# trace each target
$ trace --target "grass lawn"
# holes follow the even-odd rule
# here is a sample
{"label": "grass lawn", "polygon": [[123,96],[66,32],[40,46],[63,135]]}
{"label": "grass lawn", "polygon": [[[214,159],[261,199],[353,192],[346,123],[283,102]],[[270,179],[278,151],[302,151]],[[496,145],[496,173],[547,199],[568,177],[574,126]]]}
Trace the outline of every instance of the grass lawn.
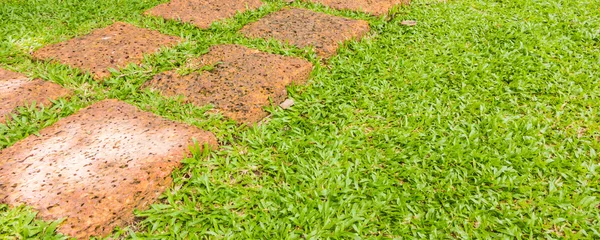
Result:
{"label": "grass lawn", "polygon": [[[208,30],[200,30],[190,25],[141,15],[144,11],[165,0],[0,0],[0,67],[58,83],[75,91],[75,97],[58,100],[52,108],[21,108],[18,118],[0,127],[0,150],[86,106],[105,98],[117,98],[164,117],[188,123],[215,133],[223,147],[218,151],[199,153],[184,161],[184,167],[174,173],[175,183],[150,210],[135,212],[140,221],[130,227],[116,230],[113,237],[166,238],[240,238],[244,239],[401,238],[600,238],[600,0],[415,0],[411,6],[395,9],[392,17],[372,17],[361,13],[331,10],[315,4],[295,3],[291,5],[368,21],[373,29],[365,40],[349,43],[325,64],[318,61],[312,49],[300,49],[273,41],[247,39],[236,32],[243,26],[287,5],[284,0],[272,1],[258,11],[248,12],[215,24]],[[273,108],[270,122],[257,127],[241,127],[210,110],[210,106],[200,108],[138,88],[156,73],[182,65],[186,59],[205,53],[209,46],[220,43],[236,43],[274,53],[308,59],[316,65],[308,85],[288,88],[297,105],[288,110]],[[141,66],[129,66],[103,83],[97,83],[88,75],[63,65],[33,61],[28,53],[50,43],[60,42],[108,25],[115,21],[121,21],[185,38],[185,43],[146,58]],[[35,220],[33,211],[25,207],[10,208],[0,204],[0,238],[64,238],[53,231],[58,223]],[[402,26],[402,20],[417,20],[417,26]]]}

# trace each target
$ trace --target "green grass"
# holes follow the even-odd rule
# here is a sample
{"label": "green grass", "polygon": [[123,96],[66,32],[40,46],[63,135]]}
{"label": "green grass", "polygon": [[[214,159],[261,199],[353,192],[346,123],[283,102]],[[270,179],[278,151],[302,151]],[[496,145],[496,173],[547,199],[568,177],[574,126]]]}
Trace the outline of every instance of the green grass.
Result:
{"label": "green grass", "polygon": [[[331,10],[318,5],[298,3],[294,5],[343,16],[370,21],[371,35],[362,41],[349,43],[325,64],[319,62],[311,49],[299,49],[273,41],[247,39],[236,33],[242,26],[284,6],[284,1],[269,1],[265,7],[215,24],[209,30],[198,30],[190,25],[143,16],[141,12],[163,1],[101,0],[4,0],[0,7],[0,66],[61,84],[76,91],[77,97],[59,100],[51,109],[22,108],[16,120],[0,126],[0,150],[85,106],[105,98],[118,98],[167,118],[188,123],[216,133],[222,145],[220,150],[186,159],[183,168],[174,172],[175,183],[150,210],[135,212],[141,221],[134,226],[115,230],[114,237],[149,238],[250,238],[254,239],[389,238],[600,238],[599,148],[600,142],[600,0],[463,0],[459,1],[415,0],[412,6],[395,9],[392,17],[378,18],[355,12]],[[273,116],[269,123],[258,127],[239,126],[210,111],[210,106],[200,108],[138,88],[155,73],[181,66],[187,58],[202,55],[212,44],[236,43],[278,54],[301,57],[312,61],[316,66],[308,85],[291,87],[289,92],[297,104],[288,110],[272,108]],[[27,53],[42,46],[88,33],[115,21],[123,21],[185,38],[187,42],[145,59],[141,66],[129,66],[103,83],[97,83],[80,71],[56,64],[32,61]],[[64,238],[53,231],[57,224],[35,220],[31,209],[0,206],[0,236],[23,238]],[[415,27],[401,25],[402,20],[417,20]]]}

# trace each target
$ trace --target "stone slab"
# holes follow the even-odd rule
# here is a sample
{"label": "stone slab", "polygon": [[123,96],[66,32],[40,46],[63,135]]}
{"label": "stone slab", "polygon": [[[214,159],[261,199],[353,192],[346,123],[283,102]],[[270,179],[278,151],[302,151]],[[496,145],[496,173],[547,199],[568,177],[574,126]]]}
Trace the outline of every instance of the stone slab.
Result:
{"label": "stone slab", "polygon": [[0,123],[4,123],[11,113],[19,106],[26,106],[34,102],[38,105],[50,106],[52,100],[70,95],[71,91],[68,90],[55,83],[44,81],[39,79],[31,80],[26,76],[22,74],[6,70],[0,68]]}
{"label": "stone slab", "polygon": [[10,80],[22,78],[28,78],[23,74],[15,72],[0,68],[0,80]]}
{"label": "stone slab", "polygon": [[[225,116],[243,123],[251,123],[256,122],[268,115],[263,108],[270,105],[271,100],[275,105],[285,100],[287,93],[286,86],[293,84],[302,84],[307,80],[312,70],[312,64],[303,59],[282,56],[266,53],[236,45],[220,45],[212,47],[208,53],[197,59],[191,60],[187,67],[196,70],[189,74],[183,75],[178,74],[176,70],[159,74],[144,85],[169,97],[183,95],[187,101],[199,106],[211,104]],[[210,70],[201,70],[209,66]]]}
{"label": "stone slab", "polygon": [[341,17],[333,16],[308,10],[292,8],[293,9],[285,9],[271,14],[253,23],[249,24],[242,28],[241,33],[250,38],[260,38],[269,39],[271,38],[297,46],[302,48],[310,46],[314,47],[318,55],[321,57],[327,58],[335,54],[341,42],[352,39],[359,39],[370,31],[368,22],[361,20],[354,20]]}
{"label": "stone slab", "polygon": [[382,15],[386,14],[395,6],[405,4],[409,4],[411,0],[307,0],[316,3],[320,3],[324,5],[335,9],[342,10],[362,11],[374,15]]}
{"label": "stone slab", "polygon": [[172,182],[171,175],[172,169],[180,165],[180,161],[185,158],[194,139],[201,145],[206,144],[216,146],[216,140],[212,134],[187,125],[163,119],[150,113],[144,112],[126,103],[115,100],[103,100],[40,131],[39,136],[32,135],[10,147],[0,151],[0,202],[12,205],[27,204],[39,211],[38,216],[46,220],[67,219],[58,227],[61,233],[78,238],[87,238],[93,235],[105,235],[111,233],[114,227],[133,222],[133,209],[143,209],[153,202]]}
{"label": "stone slab", "polygon": [[162,47],[172,46],[178,43],[181,39],[177,37],[162,34],[157,31],[140,28],[127,23],[118,22],[105,28],[95,30],[90,34],[63,42],[44,47],[34,52],[33,57],[37,59],[42,59],[46,60],[53,59],[61,63],[88,71],[93,75],[95,79],[101,79],[110,76],[109,68],[119,69],[126,66],[131,63],[139,64],[143,58],[143,54],[151,54],[156,52]]}
{"label": "stone slab", "polygon": [[216,21],[232,17],[238,12],[243,12],[249,10],[255,10],[264,4],[259,0],[173,0],[171,1],[157,6],[147,11],[146,14],[165,18],[165,19],[176,20],[192,24],[202,29],[209,28],[212,23]]}

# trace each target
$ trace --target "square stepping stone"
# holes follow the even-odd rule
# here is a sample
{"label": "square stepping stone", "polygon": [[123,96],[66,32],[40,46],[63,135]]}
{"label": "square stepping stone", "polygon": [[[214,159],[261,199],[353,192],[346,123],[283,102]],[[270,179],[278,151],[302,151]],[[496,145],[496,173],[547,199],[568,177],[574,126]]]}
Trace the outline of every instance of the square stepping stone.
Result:
{"label": "square stepping stone", "polygon": [[307,0],[316,3],[320,3],[324,5],[335,9],[342,10],[362,11],[374,15],[382,15],[386,14],[395,6],[403,4],[409,4],[411,0]]}
{"label": "square stepping stone", "polygon": [[[272,102],[278,104],[286,98],[287,94],[286,86],[293,84],[302,84],[307,80],[312,70],[312,64],[305,60],[291,57],[287,57],[266,53],[236,45],[218,45],[211,48],[209,52],[201,57],[190,62],[188,68],[196,70],[189,74],[181,75],[174,71],[165,72],[156,76],[144,85],[160,92],[166,96],[184,96],[185,100],[199,106],[211,104],[225,116],[239,122],[248,123],[256,122],[268,115],[263,108]],[[208,66],[208,70],[202,69]]]}
{"label": "square stepping stone", "polygon": [[55,83],[44,81],[39,79],[31,80],[23,74],[18,73],[2,69],[0,69],[0,123],[4,123],[12,112],[19,106],[26,106],[34,102],[38,105],[48,106],[52,104],[51,100],[70,95],[71,91],[68,90]]}
{"label": "square stepping stone", "polygon": [[354,20],[325,14],[302,9],[285,9],[269,15],[256,22],[249,24],[242,28],[241,33],[250,38],[262,38],[267,39],[271,38],[291,44],[302,48],[310,46],[314,47],[317,53],[320,57],[327,58],[335,54],[341,42],[352,39],[358,39],[368,33],[370,29],[368,23],[362,20]]}
{"label": "square stepping stone", "polygon": [[177,37],[165,35],[157,31],[140,28],[126,23],[118,22],[105,28],[95,30],[90,34],[63,42],[44,47],[34,52],[33,57],[39,59],[54,59],[61,63],[88,71],[93,74],[95,79],[101,79],[110,76],[109,68],[114,68],[116,69],[124,67],[131,63],[139,64],[143,58],[143,54],[151,54],[157,52],[161,47],[168,46],[172,46],[178,43],[181,39]]}
{"label": "square stepping stone", "polygon": [[165,19],[176,20],[192,24],[202,29],[208,29],[213,22],[232,17],[238,12],[243,12],[249,10],[255,10],[264,4],[260,0],[174,0],[157,6],[147,11],[146,14],[165,18]]}
{"label": "square stepping stone", "polygon": [[87,238],[93,235],[102,236],[111,233],[114,227],[132,222],[134,218],[133,210],[147,208],[172,182],[171,175],[172,169],[180,165],[180,161],[185,158],[194,139],[201,145],[206,144],[216,146],[216,140],[212,134],[187,125],[163,119],[150,113],[144,112],[126,103],[115,100],[104,100],[59,121],[53,125],[40,131],[39,136],[32,135],[10,147],[0,151],[0,202],[12,205],[27,204],[39,211],[38,216],[46,220],[66,219],[58,228],[61,233],[78,238]]}

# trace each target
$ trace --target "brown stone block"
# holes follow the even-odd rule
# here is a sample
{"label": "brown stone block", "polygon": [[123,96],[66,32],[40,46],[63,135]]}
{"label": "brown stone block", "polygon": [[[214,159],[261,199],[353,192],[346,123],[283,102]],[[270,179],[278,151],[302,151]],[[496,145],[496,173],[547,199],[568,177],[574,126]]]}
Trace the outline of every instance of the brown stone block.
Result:
{"label": "brown stone block", "polygon": [[54,59],[61,63],[85,70],[91,72],[95,79],[101,79],[110,76],[109,68],[114,68],[116,69],[124,67],[131,63],[139,64],[143,58],[143,54],[151,54],[157,52],[162,46],[172,46],[179,42],[181,38],[162,34],[157,31],[140,28],[126,23],[118,22],[105,28],[95,30],[90,34],[63,42],[47,46],[38,50],[33,54],[34,58],[41,59]]}
{"label": "brown stone block", "polygon": [[203,29],[209,28],[211,24],[216,21],[232,17],[238,12],[243,12],[247,10],[254,10],[259,8],[263,3],[259,0],[173,0],[171,1],[157,6],[147,11],[146,14],[161,17],[172,20],[179,20],[183,22],[189,23]]}
{"label": "brown stone block", "polygon": [[144,112],[126,103],[115,100],[104,100],[57,122],[53,125],[40,131],[39,136],[32,135],[10,147],[0,151],[0,202],[12,205],[27,204],[39,211],[39,216],[46,220],[66,219],[58,228],[61,233],[79,238],[87,238],[93,235],[105,235],[110,233],[114,227],[130,223],[134,218],[133,209],[144,209],[156,199],[172,182],[171,172],[188,154],[192,139],[196,139],[199,144],[217,145],[215,138],[212,134],[187,125],[163,119],[150,113]]}
{"label": "brown stone block", "polygon": [[15,79],[28,78],[24,75],[16,72],[10,71],[0,68],[0,80],[13,80]]}
{"label": "brown stone block", "polygon": [[289,43],[302,48],[310,46],[314,47],[318,55],[322,57],[327,58],[335,54],[341,42],[352,39],[359,39],[369,32],[370,28],[367,22],[362,20],[354,20],[325,14],[303,9],[286,9],[271,14],[256,22],[249,24],[242,28],[241,33],[248,37],[269,39],[270,38]]}
{"label": "brown stone block", "polygon": [[4,123],[11,112],[20,106],[25,106],[33,102],[39,105],[49,106],[52,102],[50,101],[62,97],[68,96],[71,92],[57,84],[45,81],[39,79],[31,80],[22,74],[2,69],[0,69],[0,123]]}
{"label": "brown stone block", "polygon": [[145,84],[151,88],[160,91],[163,95],[170,96],[183,95],[187,101],[199,106],[212,104],[224,115],[239,122],[250,123],[258,121],[268,115],[262,108],[270,105],[270,100],[277,104],[283,101],[287,95],[286,87],[292,83],[301,84],[307,80],[312,70],[312,64],[305,60],[291,57],[287,57],[266,53],[236,45],[219,45],[211,48],[210,52],[197,59],[192,60],[188,67],[196,71],[186,75],[181,75],[174,71],[159,74]]}
{"label": "brown stone block", "polygon": [[320,3],[324,5],[335,9],[342,10],[362,11],[374,15],[380,15],[387,14],[391,8],[397,5],[405,4],[409,4],[411,0],[308,0],[316,3]]}

